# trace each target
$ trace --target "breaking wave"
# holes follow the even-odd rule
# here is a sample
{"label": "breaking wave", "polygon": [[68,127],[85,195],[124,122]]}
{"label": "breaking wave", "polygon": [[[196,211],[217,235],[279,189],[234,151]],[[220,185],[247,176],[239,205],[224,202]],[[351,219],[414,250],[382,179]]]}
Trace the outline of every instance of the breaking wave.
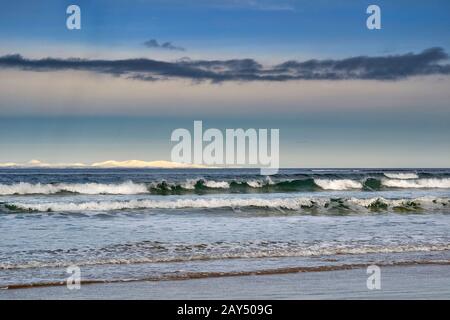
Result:
{"label": "breaking wave", "polygon": [[32,203],[19,202],[3,203],[2,206],[6,209],[10,211],[63,212],[96,211],[111,211],[145,209],[188,209],[192,208],[203,209],[228,208],[236,209],[243,208],[255,208],[300,211],[308,213],[335,212],[361,213],[364,208],[367,212],[374,211],[386,211],[399,212],[420,211],[424,209],[441,209],[450,208],[450,199],[446,198],[427,197],[423,197],[412,199],[385,199],[380,197],[376,198],[363,199],[357,198],[304,198],[300,197],[278,198],[255,198],[206,198],[161,200],[139,199],[124,201],[104,201],[70,202]]}
{"label": "breaking wave", "polygon": [[137,194],[175,195],[179,194],[232,193],[276,193],[310,191],[330,191],[363,190],[370,191],[394,189],[450,189],[450,178],[424,178],[416,179],[411,175],[407,176],[393,175],[389,174],[389,176],[400,178],[365,177],[360,179],[320,178],[280,179],[261,178],[222,180],[211,180],[200,178],[176,182],[161,181],[157,182],[142,182],[138,183],[131,181],[107,184],[99,183],[37,183],[21,182],[13,184],[0,184],[0,195],[35,195],[39,194],[50,195],[65,193],[85,194],[89,195],[104,194],[130,195]]}
{"label": "breaking wave", "polygon": [[315,179],[314,182],[320,187],[325,190],[344,190],[355,189],[359,189],[363,188],[363,184],[361,182],[348,179]]}
{"label": "breaking wave", "polygon": [[430,178],[426,179],[405,180],[395,179],[388,179],[382,180],[382,185],[387,187],[398,188],[417,188],[415,189],[424,188],[450,188],[450,178],[445,178],[441,179],[435,178]]}
{"label": "breaking wave", "polygon": [[50,184],[42,184],[40,183],[34,184],[23,182],[11,185],[1,184],[0,187],[0,195],[17,195],[40,194],[54,194],[68,192],[68,193],[89,194],[93,195],[96,194],[123,194],[127,195],[144,193],[148,193],[147,187],[143,184],[137,184],[129,181],[124,183],[116,184],[84,183],[70,184],[66,183]]}
{"label": "breaking wave", "polygon": [[384,174],[387,178],[396,179],[417,179],[420,177],[415,173],[384,173]]}

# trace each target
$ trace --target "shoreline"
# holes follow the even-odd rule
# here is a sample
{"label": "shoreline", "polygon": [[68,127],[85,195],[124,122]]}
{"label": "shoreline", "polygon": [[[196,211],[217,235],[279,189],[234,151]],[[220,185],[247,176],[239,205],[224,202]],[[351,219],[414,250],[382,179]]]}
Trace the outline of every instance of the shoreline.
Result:
{"label": "shoreline", "polygon": [[[127,280],[123,279],[106,280],[102,279],[95,279],[81,280],[80,285],[106,284],[142,282],[177,281],[182,281],[200,279],[236,277],[274,275],[317,272],[325,272],[357,269],[366,268],[374,264],[379,267],[409,266],[426,265],[435,265],[450,266],[450,260],[435,261],[419,260],[412,260],[410,261],[402,261],[386,263],[369,263],[347,264],[333,265],[290,267],[242,271],[215,272],[211,271],[207,272],[189,272],[177,274],[175,273],[159,276],[146,277],[137,279],[131,279]],[[0,290],[13,290],[65,286],[66,281],[56,281],[54,282],[44,282],[4,285],[6,286],[0,286]]]}
{"label": "shoreline", "polygon": [[381,266],[381,290],[368,290],[366,283],[369,276],[363,266],[337,270],[324,270],[312,272],[304,272],[300,271],[273,274],[255,274],[186,279],[154,281],[143,280],[126,282],[104,283],[92,283],[88,285],[81,285],[81,290],[69,290],[64,286],[53,286],[27,287],[28,290],[8,289],[0,290],[0,300],[25,299],[164,299],[288,299],[450,299],[450,266],[446,264],[432,263],[434,264],[417,264]]}

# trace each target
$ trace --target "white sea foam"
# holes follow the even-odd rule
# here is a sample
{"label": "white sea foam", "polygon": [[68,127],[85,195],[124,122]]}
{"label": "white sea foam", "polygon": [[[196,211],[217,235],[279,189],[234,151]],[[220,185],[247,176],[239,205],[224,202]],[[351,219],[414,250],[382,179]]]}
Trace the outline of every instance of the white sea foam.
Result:
{"label": "white sea foam", "polygon": [[258,180],[250,180],[246,182],[248,186],[250,186],[252,188],[260,188],[264,186],[266,184],[262,181]]}
{"label": "white sea foam", "polygon": [[[276,183],[269,177],[271,176],[266,176],[265,180],[252,180],[246,181],[246,184],[252,188],[261,188],[265,186],[271,185],[275,185]],[[283,180],[286,181],[293,181],[291,180]]]}
{"label": "white sea foam", "polygon": [[445,198],[423,197],[412,199],[391,199],[377,198],[361,199],[357,198],[341,199],[334,200],[326,198],[300,198],[296,197],[284,198],[237,198],[206,198],[166,200],[147,200],[107,201],[71,202],[60,202],[38,203],[14,202],[7,204],[18,209],[46,212],[46,211],[63,212],[92,211],[106,211],[140,209],[170,209],[197,208],[201,209],[255,207],[258,208],[275,209],[298,210],[309,208],[313,208],[326,210],[336,207],[350,210],[355,209],[354,211],[360,213],[362,209],[367,209],[376,206],[381,209],[383,204],[388,208],[400,207],[429,208],[442,208],[450,204],[449,199]]}
{"label": "white sea foam", "polygon": [[[324,246],[309,246],[305,247],[300,245],[292,246],[284,246],[275,245],[274,247],[265,245],[263,246],[254,245],[248,246],[244,243],[236,246],[236,250],[229,246],[226,248],[220,247],[208,246],[206,252],[197,252],[186,255],[181,250],[175,250],[179,255],[151,256],[147,256],[143,255],[138,258],[95,258],[87,260],[69,261],[31,261],[20,263],[0,263],[0,270],[30,269],[37,268],[56,268],[63,267],[75,263],[80,266],[106,265],[109,264],[131,264],[187,261],[250,258],[302,257],[326,256],[343,254],[352,255],[390,253],[419,252],[428,252],[450,250],[450,244],[410,244],[388,245],[384,246],[378,245],[348,245]],[[247,247],[249,250],[242,249]]]}
{"label": "white sea foam", "polygon": [[417,179],[419,178],[417,174],[415,173],[384,173],[385,176],[392,179]]}
{"label": "white sea foam", "polygon": [[130,181],[124,183],[116,184],[84,183],[68,184],[70,183],[46,184],[42,184],[40,183],[34,184],[22,182],[10,185],[4,184],[0,184],[0,195],[11,195],[18,194],[16,195],[39,194],[53,194],[61,192],[70,192],[82,194],[89,194],[93,195],[98,194],[123,194],[128,195],[133,194],[148,193],[147,187],[143,184],[137,184]]}
{"label": "white sea foam", "polygon": [[227,189],[231,186],[230,185],[229,182],[223,181],[208,181],[208,180],[204,182],[204,185],[209,188]]}
{"label": "white sea foam", "polygon": [[185,182],[181,184],[181,188],[188,190],[194,190],[196,185],[198,181],[197,179],[187,179],[186,182]]}
{"label": "white sea foam", "polygon": [[368,208],[374,205],[378,205],[383,204],[389,207],[398,207],[419,206],[423,208],[431,208],[435,207],[440,208],[449,204],[449,199],[428,196],[411,199],[386,199],[382,197],[366,198],[351,198],[345,201],[346,203],[353,204],[357,206]]}
{"label": "white sea foam", "polygon": [[440,179],[436,178],[430,178],[426,179],[415,179],[411,180],[391,179],[382,179],[382,185],[389,187],[404,188],[450,188],[450,178],[444,178]]}
{"label": "white sea foam", "polygon": [[105,211],[131,209],[170,209],[193,208],[249,207],[276,208],[295,210],[300,208],[302,204],[310,204],[309,199],[296,199],[292,198],[286,199],[269,199],[253,198],[249,199],[235,198],[231,199],[217,198],[203,199],[183,199],[171,200],[141,200],[119,201],[96,201],[76,203],[72,202],[34,203],[10,203],[12,205],[25,210],[44,211]]}
{"label": "white sea foam", "polygon": [[361,182],[353,180],[347,179],[314,179],[314,183],[320,187],[325,190],[344,190],[355,189],[359,189],[363,188],[363,186]]}

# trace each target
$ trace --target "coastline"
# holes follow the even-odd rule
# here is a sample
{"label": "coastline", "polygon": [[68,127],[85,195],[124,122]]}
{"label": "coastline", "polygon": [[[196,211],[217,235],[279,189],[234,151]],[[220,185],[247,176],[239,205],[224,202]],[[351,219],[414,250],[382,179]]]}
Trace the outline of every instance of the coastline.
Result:
{"label": "coastline", "polygon": [[69,290],[64,286],[55,286],[0,290],[0,300],[29,299],[141,299],[145,300],[172,299],[212,299],[216,300],[225,299],[450,299],[450,266],[446,265],[430,264],[431,265],[385,266],[381,268],[381,290],[368,290],[366,284],[368,276],[365,268],[311,272],[298,272],[292,273],[205,278],[184,280],[148,281],[95,284],[82,285],[81,290]]}

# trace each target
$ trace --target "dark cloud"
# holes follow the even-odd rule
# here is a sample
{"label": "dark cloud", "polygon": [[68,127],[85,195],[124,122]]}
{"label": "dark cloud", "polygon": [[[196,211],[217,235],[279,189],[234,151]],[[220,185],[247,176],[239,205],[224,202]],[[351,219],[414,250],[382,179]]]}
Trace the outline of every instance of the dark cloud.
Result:
{"label": "dark cloud", "polygon": [[277,66],[274,68],[280,73],[289,73],[301,78],[308,79],[361,79],[394,80],[419,75],[444,74],[449,74],[450,70],[450,64],[440,64],[449,58],[447,53],[441,48],[431,48],[425,50],[418,54],[411,53],[400,55],[393,55],[378,57],[359,56],[340,60],[309,60],[304,62],[288,61]]}
{"label": "dark cloud", "polygon": [[173,45],[171,42],[168,42],[160,43],[156,40],[154,38],[143,43],[145,47],[151,48],[164,49],[168,50],[181,51],[185,51],[185,48]]}
{"label": "dark cloud", "polygon": [[100,60],[47,58],[43,59],[27,59],[19,55],[9,55],[0,57],[0,68],[11,68],[36,71],[80,70],[111,74],[146,81],[155,81],[173,78],[180,78],[201,81],[221,82],[228,81],[279,81],[302,80],[348,80],[353,79],[394,80],[403,79],[414,76],[429,75],[450,75],[449,55],[441,48],[429,48],[417,54],[412,53],[375,57],[362,56],[343,59],[296,61],[288,61],[274,66],[266,67],[252,59],[212,60],[191,60],[186,58],[175,62],[168,62],[146,59]]}

